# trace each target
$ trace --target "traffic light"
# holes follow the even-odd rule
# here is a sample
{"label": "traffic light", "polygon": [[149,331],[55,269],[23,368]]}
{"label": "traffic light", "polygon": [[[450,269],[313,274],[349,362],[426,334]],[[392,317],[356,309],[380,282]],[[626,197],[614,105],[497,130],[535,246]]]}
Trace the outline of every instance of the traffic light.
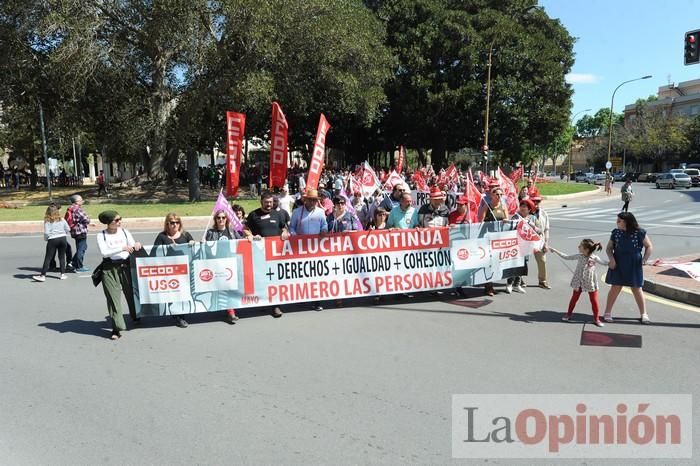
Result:
{"label": "traffic light", "polygon": [[697,64],[700,63],[700,30],[696,30],[685,33],[685,59],[684,61],[685,65]]}

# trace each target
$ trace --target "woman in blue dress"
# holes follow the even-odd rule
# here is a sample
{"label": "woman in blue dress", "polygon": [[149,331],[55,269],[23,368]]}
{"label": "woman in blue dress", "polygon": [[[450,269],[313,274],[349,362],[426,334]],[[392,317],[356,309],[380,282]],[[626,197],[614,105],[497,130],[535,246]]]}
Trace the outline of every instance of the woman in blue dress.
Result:
{"label": "woman in blue dress", "polygon": [[649,324],[650,320],[646,312],[646,306],[642,288],[644,280],[642,266],[646,264],[653,250],[652,244],[645,230],[640,228],[636,219],[632,213],[620,212],[617,216],[617,228],[612,231],[606,250],[610,262],[605,282],[611,286],[607,299],[606,306],[603,318],[607,322],[612,322],[612,308],[623,286],[629,286],[639,309],[641,324]]}

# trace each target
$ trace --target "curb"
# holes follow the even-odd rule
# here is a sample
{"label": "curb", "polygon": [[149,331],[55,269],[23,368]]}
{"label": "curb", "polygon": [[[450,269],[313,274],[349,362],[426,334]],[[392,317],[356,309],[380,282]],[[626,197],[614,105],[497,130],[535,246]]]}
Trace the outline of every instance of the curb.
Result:
{"label": "curb", "polygon": [[572,199],[600,194],[599,193],[604,191],[604,187],[598,186],[596,190],[583,191],[578,193],[557,195],[542,196],[543,200],[551,200]]}
{"label": "curb", "polygon": [[650,293],[664,298],[695,306],[700,307],[700,293],[692,292],[688,290],[646,279],[645,280],[643,286],[643,290]]}

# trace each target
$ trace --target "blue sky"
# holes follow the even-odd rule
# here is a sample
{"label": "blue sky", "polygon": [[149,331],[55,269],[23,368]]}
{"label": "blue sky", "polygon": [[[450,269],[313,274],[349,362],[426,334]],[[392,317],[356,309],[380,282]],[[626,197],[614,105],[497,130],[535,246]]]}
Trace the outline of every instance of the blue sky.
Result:
{"label": "blue sky", "polygon": [[577,112],[590,108],[592,114],[602,107],[609,107],[613,91],[623,81],[647,75],[653,75],[650,79],[625,84],[615,93],[614,110],[620,113],[627,104],[657,93],[658,87],[700,78],[700,64],[688,66],[683,65],[684,45],[684,33],[690,30],[700,29],[700,0],[665,1],[655,0],[540,0],[540,4],[551,18],[558,18],[573,37],[577,38],[574,48],[575,62],[568,80],[574,88],[572,117]]}

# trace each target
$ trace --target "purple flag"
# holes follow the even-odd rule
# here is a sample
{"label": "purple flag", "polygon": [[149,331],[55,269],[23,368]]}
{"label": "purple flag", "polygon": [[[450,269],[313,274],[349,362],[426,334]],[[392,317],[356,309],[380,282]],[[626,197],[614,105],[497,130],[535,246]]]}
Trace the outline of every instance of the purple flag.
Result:
{"label": "purple flag", "polygon": [[235,212],[232,209],[228,201],[223,192],[220,192],[216,202],[213,210],[212,215],[216,212],[220,210],[225,212],[229,220],[230,227],[235,231],[242,232],[244,228]]}

